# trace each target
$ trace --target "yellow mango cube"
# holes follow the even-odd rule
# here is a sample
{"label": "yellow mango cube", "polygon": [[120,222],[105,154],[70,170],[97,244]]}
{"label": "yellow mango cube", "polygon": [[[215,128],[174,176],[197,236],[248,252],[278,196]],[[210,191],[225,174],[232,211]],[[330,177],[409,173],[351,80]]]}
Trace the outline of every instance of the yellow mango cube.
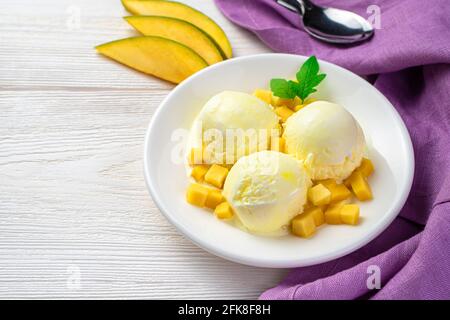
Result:
{"label": "yellow mango cube", "polygon": [[337,184],[332,188],[331,193],[332,193],[330,202],[333,203],[350,198],[352,195],[351,191],[343,184]]}
{"label": "yellow mango cube", "polygon": [[316,184],[320,184],[319,183],[323,185],[327,188],[329,189],[335,185],[336,185],[336,181],[332,179],[327,179],[325,180],[320,180],[316,181]]}
{"label": "yellow mango cube", "polygon": [[357,170],[352,175],[351,183],[351,187],[354,194],[357,198],[358,200],[363,201],[369,200],[373,198],[371,189],[366,179],[362,174],[362,173]]}
{"label": "yellow mango cube", "polygon": [[302,100],[297,96],[292,100],[292,103],[290,107],[293,108],[298,105],[302,104]]}
{"label": "yellow mango cube", "polygon": [[307,209],[306,209],[303,215],[308,215],[312,217],[314,221],[316,227],[321,226],[325,221],[324,213],[320,207],[311,207]]}
{"label": "yellow mango cube", "polygon": [[268,90],[266,90],[258,89],[254,91],[253,95],[267,103],[270,104],[272,103],[272,92]]}
{"label": "yellow mango cube", "polygon": [[337,184],[334,180],[330,179],[327,179],[320,182],[331,192],[330,204],[331,203],[335,203],[339,201],[347,199],[351,197],[351,191],[343,184]]}
{"label": "yellow mango cube", "polygon": [[317,99],[313,98],[309,98],[304,101],[304,106],[305,106],[313,102],[317,101]]}
{"label": "yellow mango cube", "polygon": [[342,224],[342,222],[340,214],[342,208],[345,204],[345,200],[329,205],[324,214],[326,223],[329,224]]}
{"label": "yellow mango cube", "polygon": [[198,182],[204,181],[203,180],[205,175],[208,170],[209,167],[206,165],[195,165],[191,172],[191,176]]}
{"label": "yellow mango cube", "polygon": [[343,223],[351,225],[355,225],[358,224],[359,218],[359,211],[360,213],[359,206],[356,204],[345,204],[347,205],[343,205],[340,211],[340,217]]}
{"label": "yellow mango cube", "polygon": [[208,188],[205,187],[199,184],[194,183],[189,186],[187,190],[186,197],[187,202],[193,205],[200,207],[204,207],[208,194]]}
{"label": "yellow mango cube", "polygon": [[326,205],[330,203],[331,196],[331,192],[323,185],[319,183],[313,187],[308,190],[308,199],[313,205],[318,206]]}
{"label": "yellow mango cube", "polygon": [[192,148],[189,153],[188,156],[188,163],[191,165],[202,164],[203,162],[203,150],[200,146],[199,148]]}
{"label": "yellow mango cube", "polygon": [[295,106],[294,109],[295,112],[299,111],[301,109],[307,105],[301,104],[299,104]]}
{"label": "yellow mango cube", "polygon": [[274,151],[285,152],[285,147],[286,143],[285,138],[281,137],[273,137],[272,136],[270,149]]}
{"label": "yellow mango cube", "polygon": [[216,207],[214,211],[215,216],[220,219],[230,219],[232,218],[234,214],[232,209],[228,202],[223,202],[216,206]]}
{"label": "yellow mango cube", "polygon": [[205,175],[204,180],[214,186],[220,189],[222,188],[225,180],[228,173],[228,169],[222,166],[215,164],[213,164],[208,170],[206,174]]}
{"label": "yellow mango cube", "polygon": [[224,201],[224,198],[221,191],[219,190],[214,189],[210,189],[208,193],[207,198],[205,202],[205,206],[209,208],[214,210],[217,206],[218,205]]}
{"label": "yellow mango cube", "polygon": [[369,177],[374,171],[374,166],[371,160],[367,159],[368,158],[363,158],[361,162],[361,164],[358,169],[363,175],[365,177]]}
{"label": "yellow mango cube", "polygon": [[292,222],[292,230],[293,234],[301,237],[305,237],[305,238],[310,236],[314,233],[316,229],[316,225],[312,216],[310,215],[305,215],[301,214],[293,219]]}
{"label": "yellow mango cube", "polygon": [[306,106],[311,103],[317,100],[313,98],[309,98],[302,102],[300,98],[296,97],[299,100],[293,100],[296,102],[294,108],[293,106],[294,111],[298,111]]}
{"label": "yellow mango cube", "polygon": [[286,121],[294,112],[289,108],[285,106],[280,106],[282,107],[278,107],[275,109],[275,113],[280,117],[282,122],[286,122]]}
{"label": "yellow mango cube", "polygon": [[343,183],[346,187],[351,188],[351,183],[358,171],[359,170],[355,169],[350,176],[345,179],[344,179]]}
{"label": "yellow mango cube", "polygon": [[289,99],[281,98],[276,96],[272,96],[271,104],[276,107],[279,107],[284,106],[288,107],[292,106],[293,102],[293,99]]}

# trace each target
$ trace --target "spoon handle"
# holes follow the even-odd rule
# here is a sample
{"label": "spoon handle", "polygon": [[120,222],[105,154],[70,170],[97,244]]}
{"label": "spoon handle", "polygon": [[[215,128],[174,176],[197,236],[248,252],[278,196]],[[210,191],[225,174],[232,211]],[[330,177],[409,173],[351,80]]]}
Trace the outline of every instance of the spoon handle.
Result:
{"label": "spoon handle", "polygon": [[294,12],[298,13],[302,16],[304,15],[305,11],[310,9],[314,6],[315,6],[311,1],[307,0],[276,0],[277,3],[290,10]]}

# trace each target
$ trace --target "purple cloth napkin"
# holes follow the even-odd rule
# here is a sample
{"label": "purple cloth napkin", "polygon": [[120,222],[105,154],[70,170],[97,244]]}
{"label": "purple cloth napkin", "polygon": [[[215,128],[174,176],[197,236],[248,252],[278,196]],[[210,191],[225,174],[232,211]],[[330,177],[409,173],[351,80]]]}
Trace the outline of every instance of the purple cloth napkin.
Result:
{"label": "purple cloth napkin", "polygon": [[[375,3],[380,9],[380,28],[370,41],[359,45],[347,46],[333,46],[313,39],[303,31],[297,15],[276,4],[274,0],[216,0],[217,5],[230,20],[254,33],[274,51],[316,56],[344,67],[368,78],[394,105],[407,125],[413,142],[416,164],[415,175],[412,190],[405,206],[398,217],[385,232],[366,246],[351,254],[330,262],[314,266],[294,269],[283,282],[261,294],[263,299],[450,299],[450,18],[450,0],[425,1],[421,0],[351,0],[345,1],[315,0],[318,4],[348,9],[368,18],[367,8]],[[369,276],[368,266],[379,266],[381,273],[381,289],[369,289],[366,282]],[[379,123],[381,131],[384,124]]]}

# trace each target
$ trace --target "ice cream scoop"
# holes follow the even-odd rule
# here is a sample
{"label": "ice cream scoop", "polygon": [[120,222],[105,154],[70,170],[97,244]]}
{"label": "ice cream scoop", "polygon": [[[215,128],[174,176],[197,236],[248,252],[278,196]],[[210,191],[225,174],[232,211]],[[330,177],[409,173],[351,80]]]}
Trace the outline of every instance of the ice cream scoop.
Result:
{"label": "ice cream scoop", "polygon": [[360,165],[365,148],[365,140],[363,132],[360,126],[354,117],[344,108],[340,105],[324,101],[317,101],[308,105],[297,112],[288,119],[285,125],[285,129],[283,134],[286,142],[287,153],[292,155],[304,162],[305,167],[313,180],[332,179],[339,181],[348,177],[352,172],[356,168]]}
{"label": "ice cream scoop", "polygon": [[286,233],[289,224],[292,218],[303,211],[303,207],[306,202],[307,192],[311,182],[300,162],[293,157],[286,154],[274,151],[262,151],[240,158],[231,169],[225,181],[223,195],[232,207],[236,215],[246,230],[255,233],[269,235],[278,235]]}
{"label": "ice cream scoop", "polygon": [[273,130],[278,131],[278,118],[270,105],[259,99],[254,96],[245,93],[232,91],[224,91],[212,97],[205,105],[195,120],[191,131],[190,142],[190,148],[202,147],[204,151],[204,155],[209,163],[225,164],[232,164],[237,161],[240,157],[255,152],[268,149],[270,144],[270,136]]}

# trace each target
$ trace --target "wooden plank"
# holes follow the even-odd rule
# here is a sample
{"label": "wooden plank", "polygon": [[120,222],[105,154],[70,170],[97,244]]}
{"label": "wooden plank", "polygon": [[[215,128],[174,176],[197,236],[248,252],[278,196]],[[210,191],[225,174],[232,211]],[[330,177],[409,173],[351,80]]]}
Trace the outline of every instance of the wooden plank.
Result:
{"label": "wooden plank", "polygon": [[[256,298],[261,291],[276,284],[287,271],[248,267],[223,260],[203,251],[181,236],[158,211],[147,192],[143,178],[142,165],[143,139],[149,121],[157,106],[173,86],[165,82],[140,74],[97,55],[93,49],[94,45],[135,34],[120,17],[127,15],[118,1],[58,0],[18,0],[3,4],[0,13],[0,200],[0,298]],[[269,51],[254,36],[226,21],[211,1],[193,0],[183,2],[192,4],[217,20],[231,37],[236,56]],[[68,20],[78,9],[80,13],[80,27],[68,27]]]}

